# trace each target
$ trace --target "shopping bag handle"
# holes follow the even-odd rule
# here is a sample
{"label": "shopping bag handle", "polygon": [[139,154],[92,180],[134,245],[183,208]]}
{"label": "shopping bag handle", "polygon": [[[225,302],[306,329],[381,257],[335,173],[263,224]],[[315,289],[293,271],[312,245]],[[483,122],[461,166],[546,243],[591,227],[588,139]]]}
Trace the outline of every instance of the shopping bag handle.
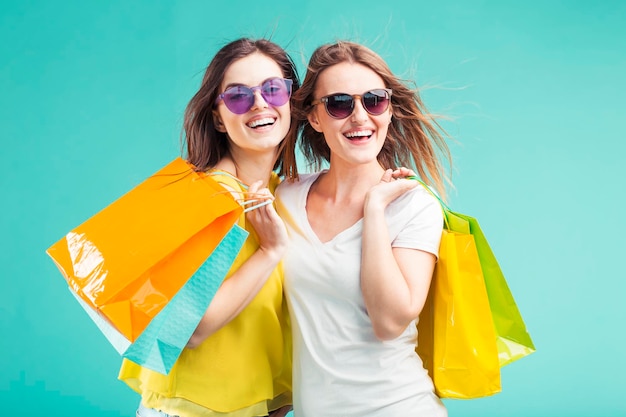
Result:
{"label": "shopping bag handle", "polygon": [[[272,203],[274,200],[265,200],[259,203],[257,202],[260,200],[251,199],[253,200],[245,200],[242,198],[236,200],[242,207],[253,203],[253,205],[248,207],[244,207],[244,213],[245,213]],[[238,183],[244,191],[238,191],[232,190],[243,196],[248,189],[248,185],[244,183],[238,178],[226,171],[220,170],[214,170],[207,173],[207,175],[211,176],[216,175],[223,175],[228,177],[232,179]],[[231,193],[230,191],[226,190],[225,193]]]}
{"label": "shopping bag handle", "polygon": [[435,197],[440,204],[443,213],[444,219],[444,223],[447,230],[451,230],[451,228],[448,219],[448,212],[452,211],[440,197],[437,193],[432,190],[433,189],[418,177],[414,175],[405,177],[405,179],[414,180],[421,184],[431,195]]}
{"label": "shopping bag handle", "polygon": [[[273,200],[267,200],[263,201],[259,203],[246,208],[244,208],[244,213],[246,213],[253,210],[267,205],[272,204]],[[260,200],[246,200],[242,202],[241,203],[242,207],[244,205],[256,203]]]}

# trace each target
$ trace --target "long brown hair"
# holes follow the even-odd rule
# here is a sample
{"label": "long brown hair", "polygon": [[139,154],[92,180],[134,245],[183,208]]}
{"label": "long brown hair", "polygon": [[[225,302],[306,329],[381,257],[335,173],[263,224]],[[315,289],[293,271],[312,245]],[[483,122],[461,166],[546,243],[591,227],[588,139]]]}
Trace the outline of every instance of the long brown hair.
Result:
{"label": "long brown hair", "polygon": [[307,114],[312,110],[311,103],[314,99],[314,92],[318,78],[325,69],[343,62],[357,63],[368,67],[382,78],[386,87],[394,90],[391,97],[392,109],[392,119],[385,142],[377,158],[383,169],[404,166],[415,169],[424,182],[434,186],[441,196],[445,196],[445,183],[447,179],[441,159],[442,155],[451,164],[451,156],[445,140],[446,134],[436,121],[426,110],[418,91],[410,88],[392,72],[383,59],[370,49],[362,45],[346,41],[339,42],[320,46],[312,54],[302,86],[292,97],[292,116],[298,120],[298,128],[287,136],[284,160],[286,174],[291,180],[298,177],[295,152],[298,136],[300,136],[300,148],[306,158],[316,169],[320,169],[324,161],[330,162],[330,151],[322,133],[315,131],[307,120]]}
{"label": "long brown hair", "polygon": [[[214,166],[225,156],[229,155],[229,144],[226,134],[217,130],[213,116],[213,110],[225,72],[231,63],[254,53],[259,52],[274,60],[282,70],[284,77],[293,81],[292,94],[298,90],[300,84],[296,68],[292,59],[283,48],[271,41],[264,39],[255,40],[247,38],[240,38],[225,45],[216,54],[206,69],[201,85],[198,91],[190,101],[185,111],[183,127],[184,131],[184,143],[186,150],[186,158],[199,171],[204,171]],[[274,167],[282,172],[284,145],[284,139],[280,146],[278,157]],[[290,129],[296,129],[296,123],[292,116]]]}

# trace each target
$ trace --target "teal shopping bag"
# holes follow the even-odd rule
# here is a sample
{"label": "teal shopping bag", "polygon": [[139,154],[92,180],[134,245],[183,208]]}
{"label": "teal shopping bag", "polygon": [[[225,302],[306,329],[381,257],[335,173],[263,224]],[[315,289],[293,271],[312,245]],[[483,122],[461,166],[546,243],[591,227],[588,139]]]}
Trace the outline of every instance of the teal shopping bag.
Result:
{"label": "teal shopping bag", "polygon": [[81,305],[111,343],[122,356],[148,369],[167,375],[180,355],[200,321],[214,296],[230,269],[249,233],[235,224],[207,259],[167,304],[150,322],[133,344],[98,314],[79,297],[75,296]]}

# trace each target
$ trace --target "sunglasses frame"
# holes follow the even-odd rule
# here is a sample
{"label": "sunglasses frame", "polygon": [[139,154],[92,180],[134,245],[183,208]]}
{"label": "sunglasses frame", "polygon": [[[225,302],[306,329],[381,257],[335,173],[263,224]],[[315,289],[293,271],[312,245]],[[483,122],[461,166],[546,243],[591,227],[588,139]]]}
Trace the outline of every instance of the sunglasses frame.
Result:
{"label": "sunglasses frame", "polygon": [[[293,80],[279,77],[273,77],[265,80],[259,85],[251,87],[243,85],[233,85],[229,87],[216,97],[215,103],[216,107],[220,101],[223,101],[228,110],[234,114],[238,114],[238,115],[247,113],[254,105],[254,92],[258,90],[260,91],[263,98],[268,105],[277,106],[281,106],[287,103],[291,97],[292,92]],[[252,94],[248,95],[253,99],[249,101],[247,109],[243,112],[239,112],[230,107],[228,100],[225,100],[227,92],[234,88],[243,88],[248,90]],[[263,87],[268,83],[275,80],[281,80],[287,89],[287,100],[281,104],[275,104],[264,94]]]}
{"label": "sunglasses frame", "polygon": [[[361,94],[357,94],[353,95],[345,93],[335,93],[324,96],[311,102],[312,107],[323,103],[326,111],[329,116],[335,119],[341,120],[350,117],[354,113],[355,103],[358,98],[360,100],[363,107],[369,115],[377,116],[383,114],[389,107],[390,102],[391,104],[391,99],[393,92],[390,88],[375,88],[367,91]],[[350,113],[343,117],[338,117],[334,115],[330,112],[328,108],[328,104],[329,98],[336,96],[345,96],[343,95],[352,97],[352,103],[350,109]],[[364,96],[369,93],[377,92],[379,91],[383,91],[388,95],[384,98],[387,100],[387,105],[384,110],[379,113],[374,113],[369,110],[365,104],[364,100]]]}

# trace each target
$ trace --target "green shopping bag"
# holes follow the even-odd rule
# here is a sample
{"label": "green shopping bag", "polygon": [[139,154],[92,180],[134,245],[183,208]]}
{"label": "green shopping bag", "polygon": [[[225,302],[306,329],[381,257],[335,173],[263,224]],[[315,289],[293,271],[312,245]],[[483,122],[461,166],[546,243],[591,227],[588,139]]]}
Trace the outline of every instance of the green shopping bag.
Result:
{"label": "green shopping bag", "polygon": [[[471,236],[475,246],[487,294],[487,298],[495,333],[495,341],[500,367],[522,358],[534,352],[535,348],[510,290],[501,269],[477,220],[470,216],[452,211],[447,206],[429,187],[416,177],[411,177],[421,183],[440,202],[444,215],[445,226],[444,237],[449,233]],[[457,384],[449,379],[439,387],[437,379],[433,378],[437,392],[443,393],[442,397],[455,398],[474,398],[491,393],[495,393],[500,390],[487,386],[477,388],[475,392],[465,387],[460,379],[459,384],[464,390],[450,391],[447,386]],[[433,365],[433,352],[438,350],[430,345],[429,333],[433,332],[432,326],[445,326],[444,321],[440,319],[439,325],[435,322],[418,324],[418,329],[423,330],[428,334],[417,337],[425,341],[427,345],[416,349],[425,360],[425,365],[430,372]],[[428,300],[431,304],[426,304],[424,313],[427,320],[432,321],[432,300]],[[437,372],[441,373],[446,367],[444,358],[440,358],[438,363],[439,368]],[[468,360],[465,374],[470,375],[475,364]],[[455,371],[460,371],[463,367],[457,365]],[[447,319],[453,322],[455,317],[451,316]],[[443,277],[437,277],[437,268],[434,279]],[[436,293],[428,295],[437,297]],[[431,290],[436,287],[435,281]]]}
{"label": "green shopping bag", "polygon": [[451,226],[459,219],[465,220],[469,225],[469,232],[474,236],[487,291],[490,307],[495,328],[496,329],[500,366],[505,366],[534,352],[535,348],[522,317],[495,256],[477,220],[471,216],[451,211],[442,203],[446,217]]}

